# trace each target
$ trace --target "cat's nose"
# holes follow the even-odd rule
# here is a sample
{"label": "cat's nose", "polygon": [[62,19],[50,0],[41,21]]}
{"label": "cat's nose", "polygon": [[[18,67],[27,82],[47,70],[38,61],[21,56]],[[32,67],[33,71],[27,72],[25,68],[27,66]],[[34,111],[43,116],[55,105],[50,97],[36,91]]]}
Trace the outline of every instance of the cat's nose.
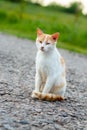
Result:
{"label": "cat's nose", "polygon": [[42,52],[44,49],[43,45],[41,48]]}

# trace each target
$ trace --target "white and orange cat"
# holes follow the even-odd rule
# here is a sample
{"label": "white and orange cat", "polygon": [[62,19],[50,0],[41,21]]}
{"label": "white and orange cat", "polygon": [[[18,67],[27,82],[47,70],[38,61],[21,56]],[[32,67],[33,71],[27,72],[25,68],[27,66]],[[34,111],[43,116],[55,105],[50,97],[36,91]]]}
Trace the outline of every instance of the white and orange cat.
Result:
{"label": "white and orange cat", "polygon": [[52,101],[59,100],[64,100],[64,96],[66,89],[66,82],[65,67],[65,63],[63,58],[60,54],[56,47],[56,44],[59,37],[59,33],[55,33],[51,35],[43,33],[44,32],[40,29],[37,29],[37,34],[36,45],[38,49],[37,55],[36,58],[36,70],[35,85],[35,89],[32,94],[32,97],[35,98],[46,100]]}

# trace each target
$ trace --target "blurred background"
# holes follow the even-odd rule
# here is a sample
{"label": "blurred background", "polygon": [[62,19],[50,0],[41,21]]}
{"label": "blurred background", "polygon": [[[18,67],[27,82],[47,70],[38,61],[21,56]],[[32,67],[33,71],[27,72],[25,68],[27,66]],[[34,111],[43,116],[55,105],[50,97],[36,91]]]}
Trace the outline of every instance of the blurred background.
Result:
{"label": "blurred background", "polygon": [[41,28],[45,33],[47,33],[51,34],[56,32],[60,32],[60,36],[59,41],[57,44],[57,47],[63,48],[77,52],[82,53],[87,55],[87,0],[0,0],[0,32],[3,32],[9,34],[15,35],[19,37],[26,38],[33,40],[35,40],[36,36],[36,31],[37,27]]}

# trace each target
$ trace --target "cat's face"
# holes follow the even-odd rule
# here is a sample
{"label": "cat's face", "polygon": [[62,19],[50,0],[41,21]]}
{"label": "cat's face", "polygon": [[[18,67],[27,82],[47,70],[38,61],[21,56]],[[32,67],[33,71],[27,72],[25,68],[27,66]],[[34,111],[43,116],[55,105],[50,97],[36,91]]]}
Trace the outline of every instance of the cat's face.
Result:
{"label": "cat's face", "polygon": [[37,36],[36,43],[38,50],[41,50],[43,52],[47,52],[53,50],[56,44],[57,40],[59,36],[59,33],[51,34],[53,35],[45,34],[41,31],[43,30],[37,29]]}

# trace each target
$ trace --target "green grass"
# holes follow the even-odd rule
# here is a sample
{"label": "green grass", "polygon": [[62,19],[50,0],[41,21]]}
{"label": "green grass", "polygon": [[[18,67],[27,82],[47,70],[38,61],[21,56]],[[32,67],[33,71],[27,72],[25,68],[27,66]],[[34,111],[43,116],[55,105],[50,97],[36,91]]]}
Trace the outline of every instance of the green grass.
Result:
{"label": "green grass", "polygon": [[35,40],[36,36],[36,28],[39,27],[46,33],[50,33],[51,34],[57,32],[57,31],[61,33],[60,34],[59,42],[57,45],[57,47],[68,49],[74,51],[85,54],[87,54],[87,18],[82,16],[79,17],[78,21],[75,21],[75,16],[73,15],[58,11],[57,8],[51,8],[43,7],[36,5],[30,4],[32,3],[21,5],[23,4],[16,3],[12,3],[5,1],[1,0],[0,3],[0,31],[3,32],[15,35],[19,37],[28,38],[32,40]]}

